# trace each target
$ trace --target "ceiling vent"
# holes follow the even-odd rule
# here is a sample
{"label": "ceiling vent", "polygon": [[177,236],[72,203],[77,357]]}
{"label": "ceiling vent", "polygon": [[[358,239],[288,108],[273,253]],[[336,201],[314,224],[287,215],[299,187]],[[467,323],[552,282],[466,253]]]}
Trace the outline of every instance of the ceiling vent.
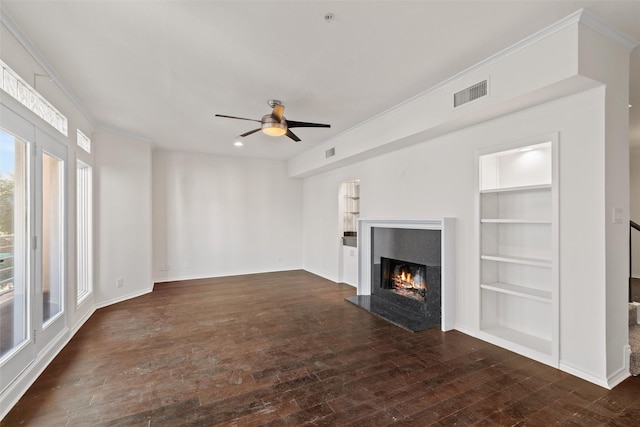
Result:
{"label": "ceiling vent", "polygon": [[334,156],[335,154],[335,147],[334,147],[325,151],[325,158],[329,158]]}
{"label": "ceiling vent", "polygon": [[472,101],[487,95],[487,90],[488,86],[487,84],[487,80],[484,80],[460,91],[454,94],[454,108],[458,107]]}

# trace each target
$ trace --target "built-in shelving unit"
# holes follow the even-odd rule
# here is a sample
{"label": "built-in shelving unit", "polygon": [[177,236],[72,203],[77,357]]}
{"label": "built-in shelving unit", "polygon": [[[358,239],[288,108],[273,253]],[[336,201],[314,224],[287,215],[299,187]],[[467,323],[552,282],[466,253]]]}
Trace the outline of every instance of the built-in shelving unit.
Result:
{"label": "built-in shelving unit", "polygon": [[499,151],[480,156],[479,222],[480,238],[480,318],[479,327],[481,338],[524,355],[554,366],[558,365],[558,308],[557,253],[557,205],[552,156],[553,141]]}
{"label": "built-in shelving unit", "polygon": [[343,222],[342,231],[344,244],[350,246],[356,246],[357,231],[357,227],[360,209],[359,181],[356,180],[343,183],[341,189],[341,207]]}

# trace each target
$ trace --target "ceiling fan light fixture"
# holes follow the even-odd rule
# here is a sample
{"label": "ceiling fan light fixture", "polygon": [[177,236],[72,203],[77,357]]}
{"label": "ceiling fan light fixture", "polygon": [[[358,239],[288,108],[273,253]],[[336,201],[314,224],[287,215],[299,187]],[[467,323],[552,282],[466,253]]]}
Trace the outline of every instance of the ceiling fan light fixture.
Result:
{"label": "ceiling fan light fixture", "polygon": [[285,134],[286,134],[286,130],[284,128],[274,127],[266,127],[262,129],[263,133],[270,136],[281,136]]}
{"label": "ceiling fan light fixture", "polygon": [[262,130],[266,135],[273,136],[281,136],[286,134],[287,130],[286,126],[282,123],[277,122],[273,121],[271,122],[266,122],[262,124]]}

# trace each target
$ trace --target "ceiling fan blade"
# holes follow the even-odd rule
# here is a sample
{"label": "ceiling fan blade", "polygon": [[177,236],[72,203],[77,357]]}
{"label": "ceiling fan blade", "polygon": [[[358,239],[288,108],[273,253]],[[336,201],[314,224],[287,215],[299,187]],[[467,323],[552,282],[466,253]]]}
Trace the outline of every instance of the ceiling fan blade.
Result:
{"label": "ceiling fan blade", "polygon": [[280,104],[276,104],[273,108],[271,116],[276,120],[279,122],[281,122],[283,118],[284,109],[284,105]]}
{"label": "ceiling fan blade", "polygon": [[332,127],[328,124],[321,124],[317,123],[301,122],[297,121],[287,120],[287,127],[289,128],[302,127],[313,127],[328,128]]}
{"label": "ceiling fan blade", "polygon": [[254,133],[261,130],[261,128],[257,128],[257,129],[252,130],[238,136],[242,137],[245,137]]}
{"label": "ceiling fan blade", "polygon": [[302,140],[292,132],[289,130],[287,130],[286,136],[287,136],[293,140],[297,142],[299,142]]}
{"label": "ceiling fan blade", "polygon": [[261,120],[245,118],[233,116],[217,114],[214,116],[218,117],[236,119],[245,120],[249,121],[253,121],[261,123]]}

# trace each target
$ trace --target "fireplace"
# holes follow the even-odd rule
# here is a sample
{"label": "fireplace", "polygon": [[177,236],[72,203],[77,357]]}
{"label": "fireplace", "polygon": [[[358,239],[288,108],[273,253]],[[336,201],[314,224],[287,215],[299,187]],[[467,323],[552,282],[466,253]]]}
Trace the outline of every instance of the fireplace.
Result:
{"label": "fireplace", "polygon": [[426,269],[426,265],[388,258],[381,257],[381,287],[402,296],[414,299],[422,302],[426,301],[427,292]]}
{"label": "fireplace", "polygon": [[371,243],[370,263],[372,281],[371,296],[372,303],[379,307],[385,307],[385,318],[402,327],[414,331],[441,326],[441,230],[409,228],[372,227],[370,231]]}
{"label": "fireplace", "polygon": [[358,295],[346,299],[356,305],[403,328],[414,332],[429,328],[440,327],[443,331],[452,329],[455,321],[455,309],[453,264],[454,218],[446,218],[438,220],[377,220],[363,219],[359,221],[358,238],[359,266]]}

